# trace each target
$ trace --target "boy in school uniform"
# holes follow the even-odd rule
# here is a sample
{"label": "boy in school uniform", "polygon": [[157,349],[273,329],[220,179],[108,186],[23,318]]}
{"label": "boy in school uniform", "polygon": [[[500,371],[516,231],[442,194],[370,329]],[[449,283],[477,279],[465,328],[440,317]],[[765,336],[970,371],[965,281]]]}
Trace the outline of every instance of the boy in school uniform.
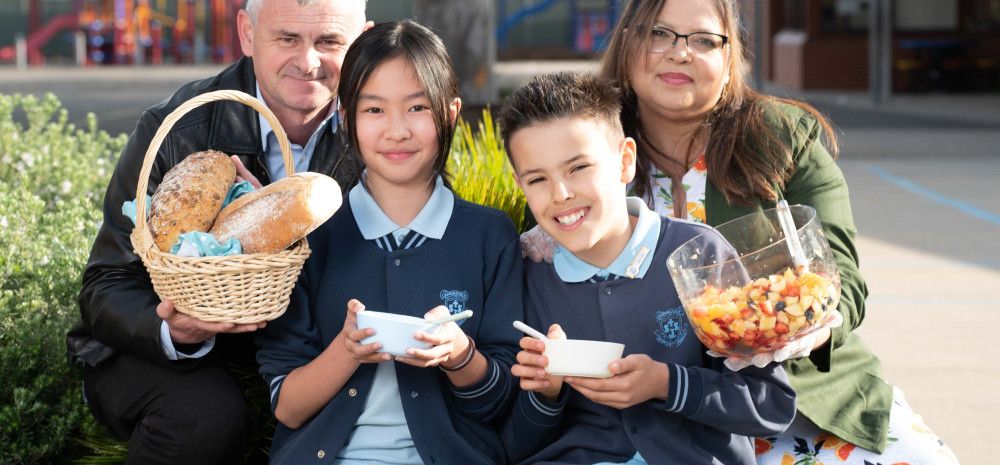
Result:
{"label": "boy in school uniform", "polygon": [[779,433],[793,421],[796,397],[780,364],[732,372],[708,355],[690,327],[665,264],[671,252],[688,240],[700,236],[708,248],[732,249],[716,231],[702,224],[659,217],[638,198],[626,198],[626,187],[635,174],[635,141],[624,136],[619,119],[620,101],[617,89],[594,75],[568,73],[540,76],[511,95],[498,120],[517,180],[539,225],[558,243],[552,263],[525,261],[525,315],[528,325],[549,329],[549,337],[612,341],[625,344],[624,358],[610,363],[610,379],[550,376],[545,373],[544,341],[524,337],[512,373],[520,378],[521,390],[504,433],[508,454],[515,463],[597,464],[602,463],[755,464],[752,437]]}

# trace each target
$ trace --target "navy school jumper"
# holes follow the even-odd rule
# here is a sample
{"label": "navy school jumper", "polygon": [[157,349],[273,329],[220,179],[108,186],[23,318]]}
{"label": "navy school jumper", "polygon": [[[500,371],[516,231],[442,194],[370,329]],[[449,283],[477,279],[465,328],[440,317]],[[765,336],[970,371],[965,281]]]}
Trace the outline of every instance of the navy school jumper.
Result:
{"label": "navy school jumper", "polygon": [[[348,299],[357,298],[371,310],[421,317],[437,304],[474,310],[474,316],[460,325],[488,361],[488,372],[482,381],[460,390],[451,385],[445,373],[437,368],[419,368],[399,363],[394,364],[405,417],[416,448],[422,460],[428,464],[494,464],[507,462],[495,422],[507,417],[517,385],[510,372],[520,338],[510,321],[522,318],[522,265],[518,240],[511,221],[504,213],[455,198],[453,213],[441,240],[427,239],[420,247],[387,251],[361,236],[346,195],[344,204],[333,217],[308,237],[312,252],[305,265],[285,314],[267,325],[258,339],[260,371],[271,388],[272,413],[285,375],[317,357],[342,330]],[[337,394],[319,413],[295,431],[278,423],[269,460],[274,464],[329,463],[348,442],[354,425],[361,414],[376,371],[376,364],[362,364]]]}
{"label": "navy school jumper", "polygon": [[525,262],[525,314],[528,324],[545,332],[552,323],[559,323],[570,338],[611,341],[625,344],[624,356],[643,353],[669,366],[669,396],[666,401],[652,400],[621,410],[594,403],[565,384],[559,399],[553,403],[544,402],[542,396],[520,391],[503,436],[513,462],[528,464],[593,464],[599,462],[625,462],[639,452],[649,464],[719,464],[728,465],[755,464],[753,442],[749,436],[777,434],[790,425],[795,413],[794,393],[780,364],[771,364],[765,368],[750,367],[737,372],[729,371],[719,360],[705,355],[706,349],[695,336],[683,310],[665,263],[671,252],[690,238],[704,234],[707,243],[723,249],[730,247],[715,230],[701,224],[664,218],[651,265],[642,279],[623,278],[598,282],[566,283],[559,278],[552,264]]}

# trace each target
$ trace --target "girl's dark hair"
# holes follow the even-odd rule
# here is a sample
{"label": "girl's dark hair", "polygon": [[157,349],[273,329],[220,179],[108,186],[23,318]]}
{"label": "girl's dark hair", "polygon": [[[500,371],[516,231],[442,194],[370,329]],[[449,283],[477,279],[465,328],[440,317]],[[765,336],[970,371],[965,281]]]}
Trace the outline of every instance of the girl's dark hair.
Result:
{"label": "girl's dark hair", "polygon": [[383,63],[402,56],[413,66],[415,74],[431,103],[431,108],[438,135],[438,152],[433,167],[436,173],[443,177],[446,185],[450,184],[445,168],[455,128],[449,116],[449,107],[458,94],[458,82],[449,56],[442,41],[430,29],[410,20],[379,23],[359,36],[347,50],[342,68],[338,95],[344,114],[349,143],[348,154],[358,166],[364,166],[359,148],[356,129],[358,101],[360,93],[373,72]]}
{"label": "girl's dark hair", "polygon": [[[751,206],[756,200],[777,201],[780,190],[790,178],[794,167],[791,150],[786,140],[791,138],[783,131],[797,131],[796,121],[785,121],[786,128],[779,128],[767,122],[767,109],[779,103],[795,106],[817,120],[822,129],[831,154],[836,158],[838,154],[837,140],[830,122],[814,108],[804,102],[765,95],[753,90],[747,82],[748,53],[745,48],[745,32],[741,26],[737,2],[733,0],[715,0],[715,4],[729,40],[729,80],[719,100],[707,116],[696,137],[708,134],[709,141],[705,156],[709,181],[720,190],[729,204]],[[656,131],[656,128],[643,128],[638,117],[638,103],[629,79],[629,74],[634,65],[648,56],[647,32],[654,24],[666,0],[623,0],[622,14],[612,33],[608,47],[603,56],[600,73],[617,84],[622,89],[623,101],[622,122],[626,135],[637,139],[639,148],[634,191],[646,199],[651,195],[650,158],[643,146],[643,131]]]}

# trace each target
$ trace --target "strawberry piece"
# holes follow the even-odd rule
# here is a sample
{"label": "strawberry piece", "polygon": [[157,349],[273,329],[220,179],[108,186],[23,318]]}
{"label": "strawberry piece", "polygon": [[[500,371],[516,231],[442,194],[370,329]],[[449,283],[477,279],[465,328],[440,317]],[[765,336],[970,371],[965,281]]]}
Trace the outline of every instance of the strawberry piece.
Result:
{"label": "strawberry piece", "polygon": [[760,306],[762,312],[767,316],[774,316],[775,310],[773,305],[770,300],[764,300]]}
{"label": "strawberry piece", "polygon": [[800,290],[799,286],[793,284],[789,284],[779,293],[783,296],[788,297],[798,297],[800,294]]}

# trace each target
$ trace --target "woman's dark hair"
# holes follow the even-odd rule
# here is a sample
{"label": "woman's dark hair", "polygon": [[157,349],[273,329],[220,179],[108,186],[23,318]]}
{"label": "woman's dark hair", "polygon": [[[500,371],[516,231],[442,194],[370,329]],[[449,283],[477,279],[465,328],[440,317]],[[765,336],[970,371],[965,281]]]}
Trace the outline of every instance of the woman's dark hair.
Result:
{"label": "woman's dark hair", "polygon": [[[791,149],[786,141],[790,137],[780,131],[795,131],[799,128],[795,121],[785,121],[786,128],[780,129],[768,123],[766,110],[778,103],[785,103],[799,108],[815,119],[821,127],[831,153],[836,158],[838,151],[836,136],[828,120],[814,108],[804,102],[764,95],[751,88],[747,82],[748,53],[745,48],[745,31],[741,28],[737,2],[733,0],[715,0],[715,4],[729,40],[729,80],[719,100],[707,116],[696,137],[708,134],[708,144],[705,155],[708,178],[721,192],[729,204],[749,206],[756,200],[773,201],[778,199],[778,192],[791,177],[793,165]],[[622,89],[623,101],[622,122],[626,135],[637,139],[639,151],[634,189],[640,197],[649,198],[652,190],[649,174],[651,167],[647,144],[642,136],[644,131],[655,131],[657,128],[643,128],[638,116],[638,103],[628,75],[638,61],[648,58],[647,30],[653,26],[667,0],[623,0],[622,14],[612,33],[608,47],[603,56],[600,73]]]}
{"label": "woman's dark hair", "polygon": [[364,166],[358,144],[356,126],[359,94],[372,74],[381,64],[396,58],[403,57],[412,65],[416,76],[431,103],[431,109],[437,130],[439,147],[433,167],[436,173],[443,177],[446,185],[450,185],[445,169],[454,131],[454,125],[450,118],[449,107],[458,94],[458,82],[449,56],[442,41],[429,29],[411,20],[388,22],[378,24],[361,34],[349,48],[345,55],[338,92],[340,104],[344,111],[345,125],[348,132],[349,154],[359,166]]}

